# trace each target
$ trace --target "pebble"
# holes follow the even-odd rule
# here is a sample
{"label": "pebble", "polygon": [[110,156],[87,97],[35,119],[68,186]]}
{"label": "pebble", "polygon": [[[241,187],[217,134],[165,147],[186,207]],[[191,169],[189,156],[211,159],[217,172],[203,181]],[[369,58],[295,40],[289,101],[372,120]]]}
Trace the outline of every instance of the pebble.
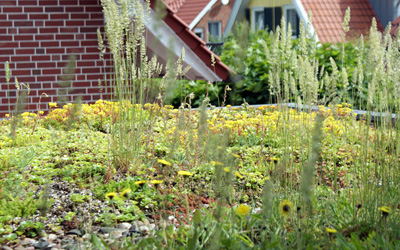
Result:
{"label": "pebble", "polygon": [[2,248],[0,249],[5,250],[13,250],[13,249],[7,246],[2,246]]}
{"label": "pebble", "polygon": [[74,229],[69,231],[65,234],[68,235],[74,235],[81,236],[82,235],[81,231],[77,229]]}
{"label": "pebble", "polygon": [[99,232],[104,234],[113,232],[114,231],[118,229],[111,227],[101,227],[99,231]]}
{"label": "pebble", "polygon": [[131,224],[129,223],[120,223],[122,224],[118,224],[117,227],[118,229],[129,230],[131,226]]}
{"label": "pebble", "polygon": [[36,241],[34,239],[28,238],[26,238],[18,243],[22,246],[24,246],[33,245]]}
{"label": "pebble", "polygon": [[53,234],[49,234],[48,237],[48,241],[51,242],[55,241],[57,239],[57,235]]}

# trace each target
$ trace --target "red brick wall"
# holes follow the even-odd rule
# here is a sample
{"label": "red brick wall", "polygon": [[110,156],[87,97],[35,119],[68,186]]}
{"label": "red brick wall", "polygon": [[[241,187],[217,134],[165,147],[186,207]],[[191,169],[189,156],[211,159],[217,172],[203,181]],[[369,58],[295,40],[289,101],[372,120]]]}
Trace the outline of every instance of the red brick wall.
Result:
{"label": "red brick wall", "polygon": [[208,22],[211,21],[221,21],[221,35],[225,35],[223,33],[232,10],[235,1],[234,0],[230,0],[228,5],[222,5],[221,1],[217,1],[212,8],[200,21],[196,26],[195,28],[203,28],[204,32],[204,41],[208,42]]}
{"label": "red brick wall", "polygon": [[[26,110],[37,111],[41,94],[46,93],[49,97],[42,96],[40,110],[48,110],[48,102],[58,102],[62,96],[71,102],[81,97],[84,102],[93,102],[101,98],[107,99],[106,89],[98,87],[98,79],[103,79],[105,71],[109,71],[110,67],[104,69],[98,48],[97,31],[99,27],[104,31],[104,20],[100,0],[0,0],[0,118],[8,112],[8,102],[15,103],[16,97],[15,77],[20,82],[30,85],[30,93],[26,101]],[[75,55],[75,71],[71,76],[71,84],[67,86],[60,86],[59,82],[63,82],[64,70],[71,55]],[[5,61],[9,62],[11,73],[10,90],[8,93],[5,75]],[[110,65],[110,57],[106,55],[106,64]]]}

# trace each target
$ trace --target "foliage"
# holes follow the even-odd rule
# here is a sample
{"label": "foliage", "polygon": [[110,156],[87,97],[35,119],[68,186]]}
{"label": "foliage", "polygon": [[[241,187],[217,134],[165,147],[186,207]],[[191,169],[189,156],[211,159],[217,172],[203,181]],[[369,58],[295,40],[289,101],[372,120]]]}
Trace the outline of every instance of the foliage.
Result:
{"label": "foliage", "polygon": [[19,198],[21,197],[16,197],[8,196],[1,199],[0,204],[0,219],[2,222],[11,220],[15,217],[26,217],[34,214],[34,213],[37,209],[39,204],[39,200],[35,199],[33,195],[27,195],[24,200]]}

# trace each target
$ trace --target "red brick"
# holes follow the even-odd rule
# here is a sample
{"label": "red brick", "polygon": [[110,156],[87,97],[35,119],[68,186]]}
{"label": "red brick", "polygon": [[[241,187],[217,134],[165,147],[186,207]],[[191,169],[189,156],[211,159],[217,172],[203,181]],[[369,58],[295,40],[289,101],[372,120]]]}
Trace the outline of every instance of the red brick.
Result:
{"label": "red brick", "polygon": [[76,0],[58,0],[60,1],[59,4],[60,5],[78,5],[78,1]]}
{"label": "red brick", "polygon": [[64,12],[64,7],[45,7],[45,12]]}
{"label": "red brick", "polygon": [[3,35],[5,36],[0,36],[0,41],[12,41],[13,40],[11,35]]}
{"label": "red brick", "polygon": [[37,0],[18,0],[18,4],[21,6],[30,5],[35,5],[36,7],[37,3]]}
{"label": "red brick", "polygon": [[70,34],[72,35],[68,34],[56,34],[56,40],[72,40],[74,39],[74,35]]}
{"label": "red brick", "polygon": [[36,20],[35,22],[35,26],[37,27],[41,27],[44,26],[44,21],[40,21]]}
{"label": "red brick", "polygon": [[24,20],[28,19],[28,15],[26,14],[10,14],[8,16],[10,21],[11,20]]}
{"label": "red brick", "polygon": [[11,56],[11,62],[27,62],[31,61],[30,58],[30,56]]}
{"label": "red brick", "polygon": [[14,52],[18,55],[24,55],[22,54],[29,55],[34,54],[35,50],[34,52],[34,49],[16,49],[16,52]]}
{"label": "red brick", "polygon": [[[10,61],[10,57],[8,56],[0,56],[0,62],[5,62]],[[1,80],[0,82],[2,82]]]}
{"label": "red brick", "polygon": [[86,33],[85,35],[85,39],[88,40],[98,40],[98,38],[97,33]]}
{"label": "red brick", "polygon": [[84,33],[85,32],[93,32],[93,33],[97,32],[97,27],[80,27],[80,32]]}
{"label": "red brick", "polygon": [[71,21],[73,20],[69,21],[67,19],[66,24],[66,26],[82,26],[84,25],[84,21],[82,20],[75,20]]}
{"label": "red brick", "polygon": [[2,34],[0,35],[7,34],[7,29],[5,28],[0,28],[0,34]]}
{"label": "red brick", "polygon": [[18,28],[8,28],[8,34],[17,34],[18,30]]}
{"label": "red brick", "polygon": [[86,20],[86,25],[91,26],[100,26],[104,25],[104,21],[102,20]]}
{"label": "red brick", "polygon": [[75,39],[80,40],[85,39],[85,35],[83,34],[75,34]]}
{"label": "red brick", "polygon": [[[71,56],[72,55],[62,55],[62,56],[61,60],[65,61],[69,61]],[[76,61],[81,60],[81,56],[79,55],[75,55],[74,54],[75,58]]]}
{"label": "red brick", "polygon": [[[55,76],[37,76],[37,81],[55,81]],[[45,88],[44,84],[43,87],[44,88]],[[47,86],[50,87],[52,86]]]}
{"label": "red brick", "polygon": [[7,14],[1,14],[3,12],[0,12],[0,16],[0,20],[7,20]]}
{"label": "red brick", "polygon": [[27,40],[32,41],[33,39],[33,35],[14,35],[14,41],[25,41]]}
{"label": "red brick", "polygon": [[54,40],[54,34],[48,34],[44,35],[40,34],[35,34],[35,40]]}
{"label": "red brick", "polygon": [[49,15],[47,14],[42,13],[40,14],[29,14],[29,18],[32,19],[39,19],[41,20],[50,18],[49,17]]}
{"label": "red brick", "polygon": [[0,2],[0,6],[7,6],[11,5],[16,6],[17,4],[16,0],[3,0]]}
{"label": "red brick", "polygon": [[100,4],[98,2],[98,0],[79,0],[79,5],[96,5]]}
{"label": "red brick", "polygon": [[33,48],[39,47],[39,42],[20,42],[20,47],[35,47]]}
{"label": "red brick", "polygon": [[57,90],[55,89],[40,89],[42,90],[38,90],[38,95],[41,95],[45,93],[45,94],[50,95],[57,95]]}
{"label": "red brick", "polygon": [[16,77],[21,76],[27,75],[31,75],[31,71],[29,70],[12,70],[12,75]]}
{"label": "red brick", "polygon": [[61,56],[59,55],[51,55],[51,60],[53,61],[57,61],[61,59]]}
{"label": "red brick", "polygon": [[93,60],[91,59],[97,60],[101,57],[100,56],[99,54],[85,54],[83,55],[82,56],[82,60]]}
{"label": "red brick", "polygon": [[69,19],[69,14],[50,14],[50,19]]}
{"label": "red brick", "polygon": [[47,50],[46,48],[46,53],[49,54],[58,54],[65,53],[65,49],[63,48],[48,48]]}
{"label": "red brick", "polygon": [[60,33],[77,33],[78,31],[78,27],[60,27]]}
{"label": "red brick", "polygon": [[31,63],[18,63],[16,64],[18,69],[25,68],[33,68],[35,67],[35,63],[29,62]]}
{"label": "red brick", "polygon": [[3,7],[3,12],[6,13],[22,13],[22,7]]}
{"label": "red brick", "polygon": [[50,61],[50,58],[52,58],[48,55],[32,55],[32,61]]}
{"label": "red brick", "polygon": [[14,27],[18,27],[29,26],[33,26],[33,21],[14,21]]}
{"label": "red brick", "polygon": [[[61,47],[77,47],[79,46],[79,41],[61,41]],[[83,50],[85,49],[83,48],[82,48]],[[70,49],[72,48],[68,48]]]}
{"label": "red brick", "polygon": [[90,18],[93,19],[103,19],[104,17],[103,18],[103,13],[90,13]]}
{"label": "red brick", "polygon": [[54,62],[38,62],[37,64],[37,68],[52,68],[56,67],[56,63]]}
{"label": "red brick", "polygon": [[81,41],[81,46],[98,46],[98,41],[92,40],[93,41],[88,40],[90,41]]}
{"label": "red brick", "polygon": [[30,83],[35,82],[35,77],[33,76],[20,76],[19,78],[18,76],[18,81],[21,82],[26,83]]}
{"label": "red brick", "polygon": [[86,12],[102,12],[102,7],[100,6],[92,6],[94,7],[90,6],[86,6]]}
{"label": "red brick", "polygon": [[69,12],[84,12],[84,7],[79,7],[73,6],[75,7],[64,7],[67,9],[64,11]]}
{"label": "red brick", "polygon": [[59,74],[61,73],[61,69],[43,69],[42,72],[43,75],[48,75]]}
{"label": "red brick", "polygon": [[58,0],[39,0],[39,5],[53,5],[57,6],[58,4]]}
{"label": "red brick", "polygon": [[20,34],[28,34],[37,33],[38,31],[38,29],[36,28],[20,28],[19,31]]}
{"label": "red brick", "polygon": [[74,88],[79,87],[91,87],[91,82],[74,82],[72,87]]}
{"label": "red brick", "polygon": [[70,54],[83,53],[84,53],[84,50],[86,49],[79,47],[75,47],[77,48],[66,48],[66,53]]}
{"label": "red brick", "polygon": [[89,73],[100,73],[100,68],[96,67],[92,67],[94,68],[82,68],[82,73],[86,74]]}
{"label": "red brick", "polygon": [[71,19],[87,19],[89,18],[89,14],[87,13],[71,13]]}
{"label": "red brick", "polygon": [[18,47],[18,42],[0,42],[0,48],[13,48]]}
{"label": "red brick", "polygon": [[56,33],[58,32],[58,28],[55,28],[51,27],[53,28],[49,28],[45,27],[47,28],[39,28],[39,32],[42,33]]}
{"label": "red brick", "polygon": [[100,74],[96,74],[92,75],[88,74],[87,76],[86,74],[86,79],[89,80],[94,80],[103,79],[104,77],[104,75]]}
{"label": "red brick", "polygon": [[88,53],[98,53],[99,55],[100,52],[98,48],[99,47],[86,47],[85,49],[87,54]]}
{"label": "red brick", "polygon": [[[35,7],[24,7],[24,13],[29,13],[33,12],[42,13],[43,11],[43,7],[39,7],[37,6]],[[20,4],[21,6],[21,3]]]}
{"label": "red brick", "polygon": [[0,23],[0,27],[8,27],[12,26],[12,22],[10,21],[1,21]]}
{"label": "red brick", "polygon": [[54,20],[48,20],[46,21],[45,22],[45,26],[62,26],[64,25],[64,21],[62,20],[52,21]]}
{"label": "red brick", "polygon": [[0,55],[13,55],[14,53],[14,49],[1,49],[0,47]]}

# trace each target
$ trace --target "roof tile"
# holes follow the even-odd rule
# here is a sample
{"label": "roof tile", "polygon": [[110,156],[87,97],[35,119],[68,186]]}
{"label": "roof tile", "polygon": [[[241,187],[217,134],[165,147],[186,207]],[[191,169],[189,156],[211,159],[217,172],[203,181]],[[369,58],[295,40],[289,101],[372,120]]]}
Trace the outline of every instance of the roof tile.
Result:
{"label": "roof tile", "polygon": [[372,23],[372,18],[375,17],[378,24],[378,30],[383,31],[383,27],[376,15],[371,5],[368,0],[328,0],[330,1],[322,0],[301,0],[307,13],[311,11],[313,18],[313,24],[316,29],[318,37],[321,42],[339,42],[342,38],[342,24],[347,6],[351,9],[350,31],[346,36],[357,36],[361,34],[365,35],[367,34]]}

